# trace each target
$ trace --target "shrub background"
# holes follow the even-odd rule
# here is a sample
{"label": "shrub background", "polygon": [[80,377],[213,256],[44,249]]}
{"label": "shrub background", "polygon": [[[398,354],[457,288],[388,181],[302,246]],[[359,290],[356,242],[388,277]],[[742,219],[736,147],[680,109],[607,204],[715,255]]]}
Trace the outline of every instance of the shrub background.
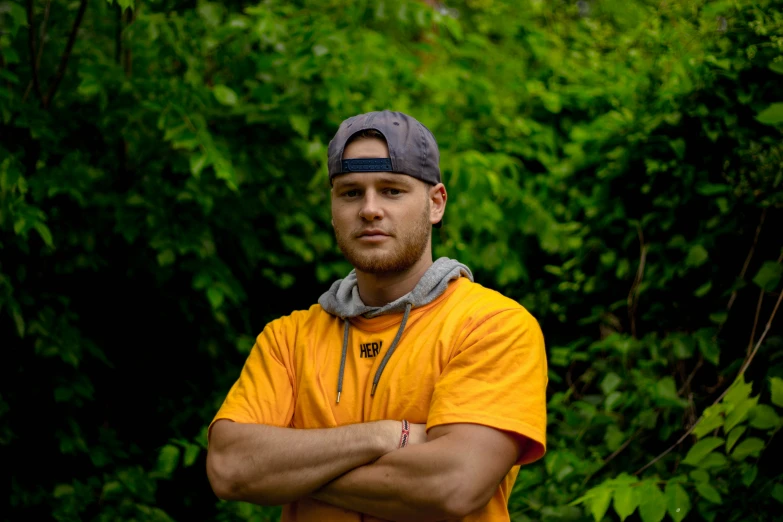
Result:
{"label": "shrub background", "polygon": [[256,335],[268,320],[308,306],[349,267],[337,251],[329,222],[326,146],[342,118],[385,107],[413,114],[437,135],[450,199],[443,229],[434,232],[435,255],[458,258],[473,269],[478,281],[520,301],[539,319],[546,335],[550,367],[548,455],[521,471],[510,505],[513,520],[769,520],[783,501],[783,476],[773,459],[783,404],[780,317],[783,233],[783,3],[779,0],[604,1],[456,0],[450,2],[317,0],[246,2],[91,0],[0,0],[0,288],[0,460],[7,493],[0,502],[4,520],[273,520],[277,509],[216,501],[205,476],[205,428],[235,379]]}

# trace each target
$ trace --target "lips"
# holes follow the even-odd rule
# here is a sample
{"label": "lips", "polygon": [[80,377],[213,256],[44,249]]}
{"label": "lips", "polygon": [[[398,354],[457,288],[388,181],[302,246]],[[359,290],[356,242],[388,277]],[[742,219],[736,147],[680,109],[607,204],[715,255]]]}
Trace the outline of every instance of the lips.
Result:
{"label": "lips", "polygon": [[377,229],[370,229],[362,231],[355,236],[357,241],[362,244],[373,245],[385,244],[391,236],[383,230]]}
{"label": "lips", "polygon": [[387,237],[390,235],[385,232],[381,230],[373,229],[363,231],[355,236],[359,238],[365,237],[369,238],[382,237]]}

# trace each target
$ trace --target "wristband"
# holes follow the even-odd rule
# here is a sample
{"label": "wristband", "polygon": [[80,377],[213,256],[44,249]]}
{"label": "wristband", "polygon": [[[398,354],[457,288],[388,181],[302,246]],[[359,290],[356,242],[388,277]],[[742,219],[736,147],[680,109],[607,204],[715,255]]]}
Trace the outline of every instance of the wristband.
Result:
{"label": "wristband", "polygon": [[402,420],[402,429],[400,441],[398,448],[402,448],[407,446],[409,440],[410,432],[410,423],[406,420]]}

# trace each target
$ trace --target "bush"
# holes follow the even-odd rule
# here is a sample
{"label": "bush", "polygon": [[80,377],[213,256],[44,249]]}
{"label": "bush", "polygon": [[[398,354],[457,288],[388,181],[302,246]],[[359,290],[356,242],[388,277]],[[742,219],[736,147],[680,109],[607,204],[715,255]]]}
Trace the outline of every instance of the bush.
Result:
{"label": "bush", "polygon": [[0,368],[0,456],[10,476],[9,517],[101,520],[190,518],[194,512],[219,520],[267,520],[278,510],[216,501],[204,476],[205,428],[238,373],[255,335],[269,319],[312,304],[329,283],[349,271],[334,242],[329,221],[326,146],[342,118],[385,107],[412,113],[439,137],[444,177],[451,196],[444,227],[434,237],[436,254],[458,258],[473,268],[478,280],[519,300],[540,320],[547,339],[550,366],[549,451],[543,462],[521,469],[510,505],[513,520],[623,520],[637,511],[642,520],[767,520],[783,500],[783,483],[770,455],[783,406],[781,338],[773,323],[780,303],[783,160],[781,78],[783,71],[783,3],[778,0],[571,2],[465,0],[437,8],[414,0],[347,3],[309,0],[258,3],[152,0],[142,2],[86,0],[71,3],[0,1],[0,132],[0,312],[6,361]]}

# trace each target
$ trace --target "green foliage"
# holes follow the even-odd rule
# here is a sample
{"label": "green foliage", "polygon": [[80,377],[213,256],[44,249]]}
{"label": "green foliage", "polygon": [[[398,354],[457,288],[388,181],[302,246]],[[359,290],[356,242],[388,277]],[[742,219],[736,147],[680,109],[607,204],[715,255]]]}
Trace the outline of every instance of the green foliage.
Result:
{"label": "green foliage", "polygon": [[759,122],[770,125],[778,125],[783,124],[783,103],[773,103],[757,114],[756,118]]}
{"label": "green foliage", "polygon": [[[22,0],[0,1],[0,323],[7,364],[0,365],[0,458],[12,479],[3,510],[11,519],[104,520],[144,519],[275,520],[280,509],[216,501],[204,475],[207,426],[266,320],[312,304],[331,281],[350,270],[335,245],[330,224],[326,147],[341,119],[360,112],[385,108],[411,112],[438,136],[443,174],[450,196],[444,227],[434,233],[434,253],[457,258],[472,267],[479,281],[519,300],[541,321],[549,352],[548,454],[542,462],[522,469],[509,504],[513,520],[767,520],[783,500],[781,474],[769,457],[783,416],[783,363],[776,305],[780,296],[783,187],[780,81],[783,70],[783,4],[780,0],[571,2],[459,0],[440,10],[420,1],[174,2],[167,0],[89,0],[80,20],[80,2],[34,2],[32,25]],[[31,454],[47,465],[31,466]]]}

